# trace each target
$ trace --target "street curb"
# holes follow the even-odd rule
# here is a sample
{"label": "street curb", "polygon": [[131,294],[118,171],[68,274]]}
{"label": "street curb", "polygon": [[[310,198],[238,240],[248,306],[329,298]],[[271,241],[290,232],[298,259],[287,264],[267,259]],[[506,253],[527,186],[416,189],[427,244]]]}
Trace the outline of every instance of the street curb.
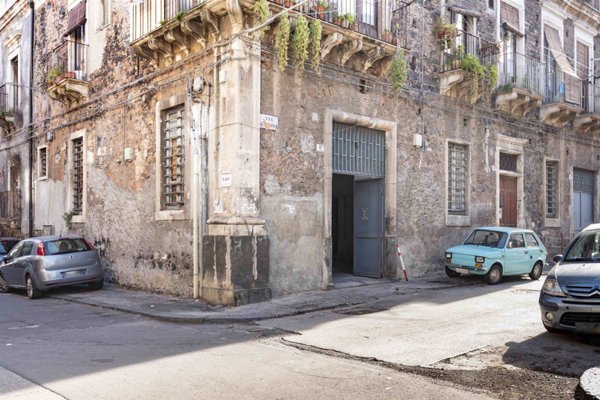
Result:
{"label": "street curb", "polygon": [[589,369],[584,372],[580,378],[580,386],[585,394],[585,400],[600,400],[600,367],[595,367]]}

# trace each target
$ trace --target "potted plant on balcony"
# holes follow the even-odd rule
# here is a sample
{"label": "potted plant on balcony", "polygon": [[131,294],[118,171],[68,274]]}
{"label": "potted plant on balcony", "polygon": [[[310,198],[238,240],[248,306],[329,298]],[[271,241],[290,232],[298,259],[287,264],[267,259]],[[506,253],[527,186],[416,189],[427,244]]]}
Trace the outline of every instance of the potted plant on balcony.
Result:
{"label": "potted plant on balcony", "polygon": [[434,33],[437,37],[440,43],[440,49],[443,50],[449,49],[453,46],[454,40],[458,33],[458,31],[455,24],[446,24],[438,20],[434,28]]}
{"label": "potted plant on balcony", "polygon": [[49,70],[48,70],[46,79],[47,83],[52,84],[63,74],[62,67],[61,65],[57,64],[56,64]]}
{"label": "potted plant on balcony", "polygon": [[341,26],[342,24],[342,20],[341,15],[334,11],[332,14],[332,20],[335,25]]}
{"label": "potted plant on balcony", "polygon": [[284,7],[289,8],[293,6],[296,2],[295,0],[284,0],[283,5],[284,3]]}
{"label": "potted plant on balcony", "polygon": [[319,19],[326,20],[328,15],[327,11],[329,10],[329,5],[328,1],[324,0],[321,0],[316,3],[317,11],[317,15]]}
{"label": "potted plant on balcony", "polygon": [[352,14],[348,13],[347,15],[346,13],[346,20],[348,24],[348,28],[350,29],[354,29],[356,18],[354,14]]}

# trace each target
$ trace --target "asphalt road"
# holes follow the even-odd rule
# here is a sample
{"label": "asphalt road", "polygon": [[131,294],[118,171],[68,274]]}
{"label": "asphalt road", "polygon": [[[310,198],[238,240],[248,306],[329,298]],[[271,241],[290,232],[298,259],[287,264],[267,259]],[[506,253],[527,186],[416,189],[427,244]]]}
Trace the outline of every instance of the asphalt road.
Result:
{"label": "asphalt road", "polygon": [[31,301],[18,293],[0,295],[0,400],[116,399],[333,399],[485,399],[490,397],[478,389],[461,388],[449,381],[437,381],[429,377],[406,373],[381,365],[300,349],[280,338],[288,335],[276,329],[251,325],[206,325],[174,324],[50,298]]}

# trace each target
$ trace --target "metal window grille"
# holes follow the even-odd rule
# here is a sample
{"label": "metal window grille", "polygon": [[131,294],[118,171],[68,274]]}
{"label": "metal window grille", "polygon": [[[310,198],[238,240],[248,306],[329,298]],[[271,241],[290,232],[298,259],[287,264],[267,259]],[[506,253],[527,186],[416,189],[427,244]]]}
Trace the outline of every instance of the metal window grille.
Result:
{"label": "metal window grille", "polygon": [[385,132],[364,127],[338,123],[333,123],[333,169],[335,173],[377,177],[383,177],[385,174]]}
{"label": "metal window grille", "polygon": [[467,181],[468,171],[468,146],[454,143],[448,143],[448,213],[454,215],[466,215],[466,208]]}
{"label": "metal window grille", "polygon": [[513,172],[517,172],[517,167],[518,157],[519,156],[514,154],[500,153],[500,170]]}
{"label": "metal window grille", "polygon": [[46,177],[47,175],[47,148],[43,147],[45,148],[40,148],[39,153],[39,176],[42,177]]}
{"label": "metal window grille", "polygon": [[574,174],[573,191],[579,192],[594,193],[595,186],[594,182],[595,180],[595,172],[577,169],[574,170]]}
{"label": "metal window grille", "polygon": [[184,168],[185,164],[184,155],[184,108],[181,106],[165,111],[163,115],[162,150],[163,176],[163,207],[166,209],[179,209],[183,207],[184,203]]}
{"label": "metal window grille", "polygon": [[557,208],[558,178],[558,162],[546,162],[546,218],[557,218]]}
{"label": "metal window grille", "polygon": [[72,167],[73,185],[73,212],[78,215],[82,213],[83,209],[83,138],[80,137],[72,141],[72,148],[73,162]]}

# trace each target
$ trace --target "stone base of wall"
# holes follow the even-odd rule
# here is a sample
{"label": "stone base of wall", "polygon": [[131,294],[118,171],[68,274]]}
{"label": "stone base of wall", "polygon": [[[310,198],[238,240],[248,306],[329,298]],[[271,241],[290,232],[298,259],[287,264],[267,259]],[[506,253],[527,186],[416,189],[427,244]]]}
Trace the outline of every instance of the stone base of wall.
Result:
{"label": "stone base of wall", "polygon": [[271,296],[271,290],[269,286],[269,236],[207,235],[203,241],[203,257],[202,296],[206,301],[217,304],[231,305],[235,306],[269,300]]}

